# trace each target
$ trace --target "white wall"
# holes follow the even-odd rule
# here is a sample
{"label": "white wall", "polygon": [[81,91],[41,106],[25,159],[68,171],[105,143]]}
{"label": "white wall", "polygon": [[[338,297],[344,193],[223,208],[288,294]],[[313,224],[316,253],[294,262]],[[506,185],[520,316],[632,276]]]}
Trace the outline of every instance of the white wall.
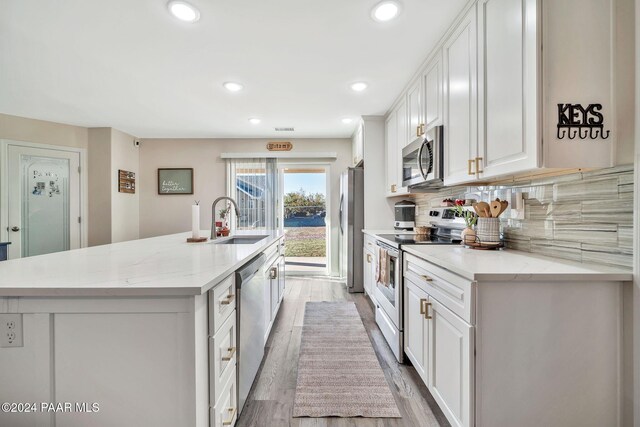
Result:
{"label": "white wall", "polygon": [[[140,201],[140,238],[148,237],[191,230],[190,207],[195,200],[199,200],[202,206],[201,217],[201,229],[211,229],[211,205],[214,199],[226,193],[226,163],[220,156],[223,152],[262,152],[267,153],[266,146],[268,139],[148,139],[142,141],[140,149],[140,168],[139,179]],[[290,139],[294,147],[292,152],[299,152],[302,160],[305,152],[337,152],[338,159],[329,162],[330,172],[331,212],[332,272],[338,272],[338,237],[339,181],[340,173],[350,165],[351,153],[351,139]],[[176,167],[194,168],[194,195],[157,195],[157,168]]]}

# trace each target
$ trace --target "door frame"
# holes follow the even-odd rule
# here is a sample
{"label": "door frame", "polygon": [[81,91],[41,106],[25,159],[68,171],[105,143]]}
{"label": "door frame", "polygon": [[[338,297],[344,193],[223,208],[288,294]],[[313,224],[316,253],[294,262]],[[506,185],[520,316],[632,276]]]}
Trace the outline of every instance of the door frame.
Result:
{"label": "door frame", "polygon": [[87,167],[87,150],[83,148],[71,147],[30,142],[6,139],[0,139],[0,241],[9,241],[8,224],[8,200],[9,196],[8,185],[8,150],[9,146],[15,146],[25,148],[32,148],[75,153],[79,153],[80,175],[80,196],[79,194],[81,223],[80,232],[80,247],[85,248],[88,244],[88,174],[86,173]]}
{"label": "door frame", "polygon": [[[279,213],[278,214],[281,221],[281,229],[284,233],[284,176],[283,169],[299,166],[303,168],[307,167],[317,169],[324,169],[325,177],[325,201],[326,205],[325,228],[326,241],[325,245],[326,261],[326,265],[324,273],[328,277],[332,275],[332,252],[331,248],[332,244],[332,219],[331,211],[332,207],[331,200],[331,163],[327,162],[311,161],[279,160],[278,165],[279,185],[281,190],[279,208],[278,206]],[[296,275],[315,275],[318,273],[312,272],[303,272],[296,272]]]}

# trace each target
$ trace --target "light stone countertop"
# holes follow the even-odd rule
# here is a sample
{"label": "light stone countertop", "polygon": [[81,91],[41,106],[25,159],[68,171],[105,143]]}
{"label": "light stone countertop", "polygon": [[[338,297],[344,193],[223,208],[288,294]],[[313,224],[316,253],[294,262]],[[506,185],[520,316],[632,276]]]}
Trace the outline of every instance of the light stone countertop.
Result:
{"label": "light stone countertop", "polygon": [[[0,262],[0,297],[37,296],[181,296],[202,294],[281,238],[282,234],[265,234],[269,236],[255,244],[240,244],[187,243],[186,239],[192,235],[188,232],[87,248]],[[264,231],[235,234],[265,235]],[[202,230],[200,235],[208,236],[210,232]]]}
{"label": "light stone countertop", "polygon": [[631,281],[633,277],[631,270],[620,267],[612,267],[594,264],[573,262],[529,253],[521,251],[505,249],[501,251],[489,250],[476,250],[465,248],[459,245],[403,245],[402,249],[407,252],[473,281],[535,281],[539,280],[570,281],[580,280],[589,281]]}

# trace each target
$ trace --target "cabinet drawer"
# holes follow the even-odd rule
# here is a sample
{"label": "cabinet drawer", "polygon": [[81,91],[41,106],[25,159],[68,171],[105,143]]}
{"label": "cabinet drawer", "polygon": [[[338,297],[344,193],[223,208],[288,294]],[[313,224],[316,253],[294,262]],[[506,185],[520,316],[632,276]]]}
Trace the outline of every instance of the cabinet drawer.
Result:
{"label": "cabinet drawer", "polygon": [[210,400],[212,404],[218,401],[224,391],[223,387],[230,377],[236,377],[237,343],[236,314],[235,310],[227,319],[213,338],[209,338],[209,346],[210,364],[209,368],[210,380]]}
{"label": "cabinet drawer", "polygon": [[365,234],[364,237],[364,247],[368,250],[373,252],[374,250],[375,252],[376,245],[375,240],[372,236]]}
{"label": "cabinet drawer", "polygon": [[211,409],[210,416],[210,427],[234,427],[238,415],[237,412],[237,384],[236,375],[233,375],[224,385],[221,395],[215,406]]}
{"label": "cabinet drawer", "polygon": [[438,301],[450,310],[472,325],[475,324],[475,283],[445,269],[414,256],[410,254],[406,254],[404,264],[404,275]]}
{"label": "cabinet drawer", "polygon": [[231,274],[211,290],[209,292],[209,336],[213,336],[222,325],[230,314],[230,313],[234,311],[236,306],[236,299],[235,279],[234,274]]}

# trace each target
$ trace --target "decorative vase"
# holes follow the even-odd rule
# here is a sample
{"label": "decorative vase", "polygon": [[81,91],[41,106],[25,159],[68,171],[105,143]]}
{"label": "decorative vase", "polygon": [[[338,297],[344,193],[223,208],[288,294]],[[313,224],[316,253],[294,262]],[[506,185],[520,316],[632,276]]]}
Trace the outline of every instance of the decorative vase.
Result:
{"label": "decorative vase", "polygon": [[476,227],[476,231],[478,242],[482,245],[497,245],[501,243],[500,228],[500,218],[491,218],[479,217],[477,223]]}
{"label": "decorative vase", "polygon": [[469,227],[464,228],[461,233],[461,237],[462,239],[461,244],[466,245],[474,244],[476,241],[476,232],[473,228]]}

